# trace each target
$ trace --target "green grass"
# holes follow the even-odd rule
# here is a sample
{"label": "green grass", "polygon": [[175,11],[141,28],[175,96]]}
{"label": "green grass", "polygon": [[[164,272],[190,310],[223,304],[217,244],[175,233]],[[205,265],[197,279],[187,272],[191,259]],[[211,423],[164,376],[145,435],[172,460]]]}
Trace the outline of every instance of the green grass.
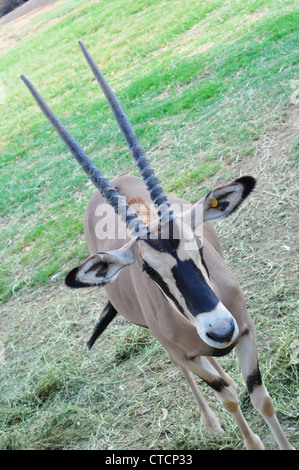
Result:
{"label": "green grass", "polygon": [[[15,28],[10,24],[0,26],[0,80],[6,96],[1,100],[0,157],[1,258],[0,275],[1,299],[3,303],[3,335],[8,360],[2,380],[0,448],[146,448],[212,448],[243,448],[233,424],[227,424],[228,439],[211,440],[199,428],[199,418],[186,386],[181,382],[187,404],[180,402],[177,409],[171,406],[180,376],[165,360],[164,354],[156,343],[134,329],[123,333],[123,325],[111,330],[99,351],[101,370],[99,374],[96,352],[89,355],[79,343],[91,328],[91,314],[98,315],[98,301],[92,300],[92,312],[88,293],[67,294],[61,289],[65,273],[88,255],[83,236],[83,218],[86,205],[94,189],[40,112],[19,77],[22,73],[32,81],[74,136],[107,177],[137,173],[109,108],[95,82],[77,44],[79,39],[85,43],[115,90],[166,190],[195,202],[219,179],[235,176],[235,165],[250,161],[258,163],[257,147],[261,137],[277,128],[289,105],[297,70],[298,13],[292,0],[208,1],[90,1],[74,0],[62,2],[28,20],[27,27]],[[267,363],[284,370],[290,397],[294,396],[295,368],[288,365],[288,346],[293,340],[294,283],[286,283],[285,278],[292,275],[292,266],[286,265],[287,275],[266,295],[263,276],[254,301],[250,291],[256,291],[256,275],[249,279],[249,300],[256,316],[261,294],[276,316],[272,338],[280,338],[280,311],[288,315],[289,332],[275,356],[275,345],[266,353]],[[236,260],[239,256],[227,240],[226,246],[243,282],[247,282],[247,274]],[[295,414],[293,399],[289,412],[279,403],[281,418],[292,428]],[[283,289],[291,289],[292,296],[276,303]],[[268,319],[262,316],[258,321],[263,332],[269,329]],[[167,421],[161,421],[162,408],[169,409]],[[290,152],[290,165],[294,164],[295,143]],[[268,436],[260,421],[256,422],[262,434]],[[273,220],[280,220],[280,205]],[[58,290],[57,302],[51,286]],[[265,263],[260,272],[270,271]],[[265,218],[260,230],[268,225]],[[132,373],[137,382],[131,385]],[[241,248],[245,241],[239,236]],[[132,421],[136,426],[130,434]],[[242,398],[249,411],[251,406]]]}

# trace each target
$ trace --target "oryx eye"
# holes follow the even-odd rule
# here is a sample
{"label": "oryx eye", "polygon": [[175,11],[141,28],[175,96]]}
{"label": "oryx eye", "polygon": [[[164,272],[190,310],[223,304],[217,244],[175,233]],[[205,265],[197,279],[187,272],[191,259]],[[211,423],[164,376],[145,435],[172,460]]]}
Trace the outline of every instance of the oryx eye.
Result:
{"label": "oryx eye", "polygon": [[143,270],[144,271],[149,275],[152,275],[156,273],[156,271],[149,265],[145,262],[144,261]]}
{"label": "oryx eye", "polygon": [[152,267],[148,266],[147,265],[146,269],[145,269],[148,274],[153,274],[155,271]]}

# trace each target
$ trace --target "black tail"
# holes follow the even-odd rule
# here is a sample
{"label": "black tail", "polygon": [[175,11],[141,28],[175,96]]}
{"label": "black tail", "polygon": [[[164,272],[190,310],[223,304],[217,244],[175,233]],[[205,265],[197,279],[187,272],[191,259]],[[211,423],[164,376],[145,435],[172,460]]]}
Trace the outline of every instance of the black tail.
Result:
{"label": "black tail", "polygon": [[101,315],[101,316],[98,321],[92,335],[87,344],[87,345],[90,350],[94,343],[97,339],[103,332],[108,326],[113,319],[114,319],[118,312],[117,311],[112,305],[109,300],[108,302]]}

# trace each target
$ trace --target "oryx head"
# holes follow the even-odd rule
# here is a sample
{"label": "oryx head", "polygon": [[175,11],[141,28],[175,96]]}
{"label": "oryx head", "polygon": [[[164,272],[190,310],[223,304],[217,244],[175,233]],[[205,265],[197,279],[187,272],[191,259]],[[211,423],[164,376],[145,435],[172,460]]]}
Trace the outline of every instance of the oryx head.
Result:
{"label": "oryx head", "polygon": [[141,268],[159,288],[176,313],[195,326],[201,339],[214,348],[226,348],[234,342],[238,334],[238,327],[234,318],[217,297],[212,287],[208,269],[204,259],[204,245],[202,238],[198,236],[205,221],[221,219],[232,213],[254,188],[255,182],[254,178],[248,176],[240,178],[229,184],[215,188],[203,199],[181,214],[175,214],[153,171],[149,162],[123,110],[109,85],[83,44],[79,43],[86,58],[110,105],[157,211],[158,217],[148,226],[120,196],[117,191],[104,177],[91,161],[48,106],[33,86],[25,77],[21,77],[31,92],[43,112],[98,189],[126,225],[132,239],[119,250],[96,253],[88,257],[82,264],[71,271],[66,277],[66,284],[71,287],[101,286],[114,281],[122,270],[128,266]]}

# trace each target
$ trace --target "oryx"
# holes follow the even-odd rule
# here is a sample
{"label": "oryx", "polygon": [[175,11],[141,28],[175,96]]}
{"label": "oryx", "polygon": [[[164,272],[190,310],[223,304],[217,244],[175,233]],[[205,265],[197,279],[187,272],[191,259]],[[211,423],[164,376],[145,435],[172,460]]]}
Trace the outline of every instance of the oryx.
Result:
{"label": "oryx", "polygon": [[[117,98],[84,45],[79,42],[84,55],[106,97],[123,134],[142,178],[130,176],[120,177],[108,182],[91,161],[27,79],[21,76],[43,112],[97,188],[88,204],[85,217],[85,238],[91,256],[66,276],[66,284],[71,287],[104,286],[109,301],[90,341],[90,346],[118,312],[131,322],[149,329],[152,334],[166,349],[172,361],[184,375],[199,406],[204,424],[210,431],[223,432],[216,416],[211,410],[197,387],[193,374],[202,378],[213,390],[223,405],[233,416],[243,435],[246,449],[264,449],[260,438],[252,432],[245,420],[240,409],[234,383],[212,356],[225,356],[235,347],[253,404],[266,421],[281,449],[292,449],[276,417],[271,399],[262,380],[257,360],[256,337],[253,322],[247,311],[242,291],[234,275],[224,261],[219,240],[209,221],[223,218],[232,213],[250,193],[255,185],[255,178],[244,176],[226,185],[217,187],[204,198],[192,206],[181,199],[166,196]],[[109,216],[108,237],[97,236],[97,225],[102,207],[112,209]],[[149,220],[150,207],[154,203],[157,215]],[[125,232],[125,237],[113,235]]]}

